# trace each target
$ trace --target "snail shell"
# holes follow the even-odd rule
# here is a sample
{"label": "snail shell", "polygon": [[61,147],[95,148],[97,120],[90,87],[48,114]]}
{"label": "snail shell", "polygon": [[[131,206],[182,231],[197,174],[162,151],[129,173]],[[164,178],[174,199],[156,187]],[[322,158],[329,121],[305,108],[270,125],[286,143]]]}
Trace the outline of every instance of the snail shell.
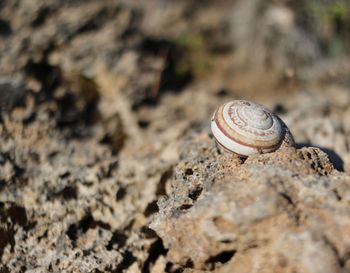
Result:
{"label": "snail shell", "polygon": [[280,118],[268,109],[258,104],[252,102],[241,100],[234,100],[220,106],[215,112],[211,120],[211,128],[216,141],[224,150],[245,157],[254,154],[258,154],[272,152],[283,146],[295,146],[294,139],[288,128]]}

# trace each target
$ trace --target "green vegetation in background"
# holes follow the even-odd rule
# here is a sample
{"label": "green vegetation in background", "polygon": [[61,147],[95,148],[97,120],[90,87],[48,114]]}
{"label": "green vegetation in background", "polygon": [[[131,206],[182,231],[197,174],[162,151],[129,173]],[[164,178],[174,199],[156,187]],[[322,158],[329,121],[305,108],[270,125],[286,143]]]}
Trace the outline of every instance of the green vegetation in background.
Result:
{"label": "green vegetation in background", "polygon": [[329,7],[328,18],[328,19],[330,22],[334,22],[337,20],[345,21],[345,20],[349,13],[349,9],[348,4],[350,3],[346,3],[342,1],[338,1],[334,3]]}
{"label": "green vegetation in background", "polygon": [[191,71],[194,75],[199,77],[204,76],[211,72],[212,68],[212,57],[210,56],[206,47],[205,39],[202,35],[191,33],[185,33],[177,38],[174,42],[179,49],[183,52],[183,56],[179,60],[176,65],[176,74],[183,75]]}
{"label": "green vegetation in background", "polygon": [[349,18],[349,12],[350,0],[323,1],[315,0],[307,1],[307,13],[312,16],[320,28],[332,30],[327,40],[327,49],[328,53],[331,57],[335,57],[340,56],[344,54],[346,49],[346,43],[347,43],[344,31],[340,31],[338,28],[339,24],[344,25],[345,31],[348,31],[346,24]]}
{"label": "green vegetation in background", "polygon": [[176,45],[180,47],[192,50],[196,50],[200,49],[204,47],[204,40],[202,36],[197,34],[184,34],[180,36],[175,40]]}

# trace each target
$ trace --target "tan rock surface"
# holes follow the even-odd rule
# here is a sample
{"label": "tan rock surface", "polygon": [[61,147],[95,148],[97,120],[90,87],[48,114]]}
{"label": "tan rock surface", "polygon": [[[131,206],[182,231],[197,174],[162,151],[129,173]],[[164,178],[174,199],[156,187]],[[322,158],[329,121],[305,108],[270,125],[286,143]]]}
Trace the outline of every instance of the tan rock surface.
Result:
{"label": "tan rock surface", "polygon": [[[219,0],[215,1],[114,0],[1,0],[0,8],[0,272],[164,272],[168,273],[197,272],[350,272],[348,231],[349,205],[350,143],[349,18],[342,1],[308,1]],[[217,106],[231,99],[247,99],[263,104],[277,112],[289,126],[295,137],[298,150],[288,149],[271,154],[251,157],[246,160],[219,154],[210,134],[209,119]]]}
{"label": "tan rock surface", "polygon": [[166,248],[169,248],[168,256],[173,262],[200,269],[216,269],[221,272],[341,272],[347,258],[350,242],[347,235],[350,231],[349,208],[346,199],[350,190],[350,177],[335,170],[329,161],[327,155],[317,148],[305,148],[299,149],[287,148],[271,154],[252,156],[243,162],[237,157],[218,154],[212,140],[207,136],[198,136],[184,145],[184,152],[179,156],[184,159],[177,165],[172,183],[174,189],[169,198],[159,203],[160,211],[155,217],[151,226],[163,240]]}

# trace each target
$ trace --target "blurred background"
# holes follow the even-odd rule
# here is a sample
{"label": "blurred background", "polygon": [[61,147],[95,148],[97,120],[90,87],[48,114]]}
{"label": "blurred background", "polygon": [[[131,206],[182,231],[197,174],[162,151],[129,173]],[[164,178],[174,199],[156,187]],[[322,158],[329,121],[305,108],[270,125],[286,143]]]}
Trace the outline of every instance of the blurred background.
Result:
{"label": "blurred background", "polygon": [[[1,0],[0,5],[0,67],[2,86],[15,87],[19,84],[29,92],[60,99],[65,108],[61,113],[60,121],[63,125],[92,119],[91,108],[99,108],[98,113],[107,118],[118,110],[115,101],[121,93],[142,130],[152,127],[160,105],[167,105],[167,111],[175,111],[179,106],[176,122],[183,120],[204,121],[219,102],[237,98],[251,99],[265,104],[278,112],[294,112],[290,116],[292,129],[299,113],[304,118],[312,115],[312,124],[299,129],[296,124],[296,137],[299,142],[328,146],[342,154],[348,147],[348,138],[343,146],[330,138],[319,140],[316,132],[306,133],[310,126],[316,130],[345,132],[349,126],[341,122],[341,117],[333,118],[328,112],[330,120],[316,121],[324,117],[320,107],[330,111],[334,106],[345,112],[349,99],[348,91],[349,79],[350,2],[346,0],[274,1],[251,0],[189,1],[116,1],[12,0]],[[1,104],[3,108],[8,108],[22,95],[16,91],[10,96],[4,93]],[[184,112],[197,108],[188,118]]]}
{"label": "blurred background", "polygon": [[[171,175],[171,168],[178,160],[178,149],[184,138],[192,134],[209,133],[209,119],[216,107],[222,103],[234,99],[248,99],[265,105],[281,116],[291,129],[299,147],[311,145],[318,146],[328,153],[338,170],[350,173],[350,0],[220,0],[212,1],[176,0],[119,0],[0,0],[0,116],[1,151],[0,194],[2,202],[21,205],[27,215],[25,229],[35,222],[67,221],[67,233],[72,241],[76,241],[85,226],[103,226],[106,221],[112,230],[121,230],[128,225],[142,227],[157,209],[157,198],[166,192],[165,183]],[[71,206],[78,208],[73,217],[67,212]],[[130,266],[134,261],[129,257],[121,268]],[[110,247],[127,245],[113,240]],[[13,241],[0,241],[0,249]],[[35,212],[39,207],[43,210],[39,217]],[[7,230],[4,237],[12,238]]]}

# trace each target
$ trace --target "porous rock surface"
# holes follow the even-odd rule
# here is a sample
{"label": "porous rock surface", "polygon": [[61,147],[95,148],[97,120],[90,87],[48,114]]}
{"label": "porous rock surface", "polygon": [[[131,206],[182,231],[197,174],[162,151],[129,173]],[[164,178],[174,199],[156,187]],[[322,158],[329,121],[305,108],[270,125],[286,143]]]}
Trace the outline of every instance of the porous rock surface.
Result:
{"label": "porous rock surface", "polygon": [[[163,240],[165,247],[169,249],[168,256],[172,261],[194,269],[211,270],[218,272],[341,272],[350,271],[349,251],[350,241],[347,235],[350,231],[349,209],[350,187],[350,177],[336,171],[325,153],[314,147],[297,149],[291,148],[284,148],[274,153],[262,155],[252,156],[245,160],[231,155],[220,154],[208,135],[202,134],[185,141],[179,164],[175,167],[175,175],[172,181],[173,190],[169,197],[159,202],[160,212],[155,216],[151,226]],[[189,270],[185,272],[198,272]]]}
{"label": "porous rock surface", "polygon": [[[0,6],[0,272],[149,272],[154,273],[209,272],[349,272],[349,253],[347,232],[349,201],[348,191],[350,167],[350,125],[349,58],[328,59],[322,50],[331,44],[348,41],[347,27],[333,27],[327,20],[325,28],[318,28],[321,19],[314,17],[304,20],[310,1],[283,1],[241,0],[195,1],[131,0],[111,1],[89,0],[2,0]],[[219,154],[210,133],[209,118],[218,105],[232,99],[249,99],[265,105],[279,114],[294,134],[298,150],[289,149],[270,154],[251,157],[244,161],[234,157]],[[321,10],[328,7],[328,1],[322,2]]]}

